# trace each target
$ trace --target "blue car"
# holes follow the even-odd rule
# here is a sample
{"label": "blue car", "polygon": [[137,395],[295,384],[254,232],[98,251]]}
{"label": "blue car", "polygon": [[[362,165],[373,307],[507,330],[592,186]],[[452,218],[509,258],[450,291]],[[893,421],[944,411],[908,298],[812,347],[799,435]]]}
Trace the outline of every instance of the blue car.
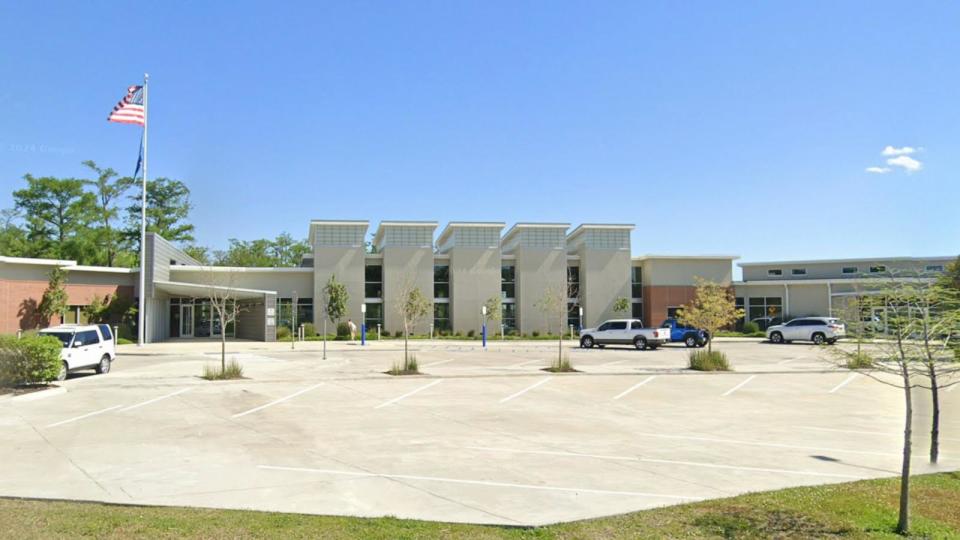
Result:
{"label": "blue car", "polygon": [[692,327],[680,324],[675,318],[668,318],[661,324],[660,328],[670,329],[670,342],[684,343],[687,348],[702,347],[707,343],[708,335],[706,331]]}

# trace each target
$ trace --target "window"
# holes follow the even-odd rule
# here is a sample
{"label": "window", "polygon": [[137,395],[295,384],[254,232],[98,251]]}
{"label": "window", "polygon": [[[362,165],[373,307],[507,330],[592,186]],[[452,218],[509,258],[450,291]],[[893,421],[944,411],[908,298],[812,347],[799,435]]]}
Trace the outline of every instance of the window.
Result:
{"label": "window", "polygon": [[632,298],[642,298],[642,268],[638,266],[631,267],[631,294]]}
{"label": "window", "polygon": [[579,299],[580,273],[579,267],[575,266],[568,266],[567,271],[567,297],[573,299]]}
{"label": "window", "polygon": [[782,308],[782,299],[779,297],[751,297],[748,301],[749,306],[748,311],[748,319],[752,321],[765,318],[776,319],[783,317]]}
{"label": "window", "polygon": [[876,266],[872,266],[869,268],[869,272],[872,273],[881,273],[886,272],[886,266],[884,265],[878,265]]}
{"label": "window", "polygon": [[807,273],[805,268],[795,268],[791,270],[791,274],[796,276],[800,276],[805,275]]}
{"label": "window", "polygon": [[74,340],[74,346],[84,346],[96,344],[100,342],[99,336],[95,330],[89,330],[77,333]]}
{"label": "window", "polygon": [[641,301],[636,301],[631,304],[632,309],[631,314],[632,318],[642,319],[643,305]]}
{"label": "window", "polygon": [[450,303],[434,303],[434,332],[446,332],[450,330]]}
{"label": "window", "polygon": [[434,299],[449,299],[450,295],[449,272],[449,265],[434,265]]}
{"label": "window", "polygon": [[[277,298],[276,305],[277,318],[276,323],[278,327],[283,326],[292,329],[294,324],[292,307],[293,303],[292,298]],[[313,298],[298,298],[297,304],[296,323],[297,327],[306,323],[313,323]]]}
{"label": "window", "polygon": [[638,329],[642,329],[643,327],[642,322],[638,321],[634,321],[632,322],[631,323],[631,329],[637,330]]}
{"label": "window", "polygon": [[502,303],[502,310],[501,323],[504,327],[504,332],[516,331],[516,307],[514,303]]}
{"label": "window", "polygon": [[943,272],[944,268],[942,265],[928,265],[924,268],[926,272]]}
{"label": "window", "polygon": [[579,315],[579,304],[576,302],[568,302],[567,306],[568,310],[567,323],[568,328],[564,330],[566,331],[571,327],[575,329],[580,328]]}
{"label": "window", "polygon": [[369,331],[376,331],[377,326],[383,324],[383,304],[379,302],[369,302],[366,304],[367,308],[365,316],[366,324]]}
{"label": "window", "polygon": [[73,305],[68,307],[66,311],[62,315],[62,320],[63,324],[88,324],[88,318],[84,310],[86,306],[78,305]]}
{"label": "window", "polygon": [[97,326],[100,330],[100,331],[103,336],[105,341],[109,341],[113,339],[112,330],[108,324],[101,324]]}
{"label": "window", "polygon": [[782,269],[768,269],[767,274],[769,276],[781,276],[782,274]]}
{"label": "window", "polygon": [[609,330],[623,330],[627,329],[627,322],[625,321],[617,321],[609,323]]}
{"label": "window", "polygon": [[843,267],[841,271],[843,275],[844,274],[855,274],[859,271],[858,267],[854,266],[849,266],[851,267]]}
{"label": "window", "polygon": [[674,318],[677,316],[677,312],[682,308],[678,306],[673,306],[675,307],[668,307],[667,310],[667,318]]}
{"label": "window", "polygon": [[364,294],[365,298],[383,298],[383,291],[382,266],[378,264],[379,265],[367,265],[365,268],[365,289]]}
{"label": "window", "polygon": [[501,297],[504,299],[511,299],[515,298],[515,267],[512,265],[503,265],[501,269]]}
{"label": "window", "polygon": [[[746,313],[744,301],[744,297],[735,297],[735,308],[740,310],[744,310],[744,313]],[[740,317],[736,322],[734,327],[738,330],[743,330],[744,317]]]}

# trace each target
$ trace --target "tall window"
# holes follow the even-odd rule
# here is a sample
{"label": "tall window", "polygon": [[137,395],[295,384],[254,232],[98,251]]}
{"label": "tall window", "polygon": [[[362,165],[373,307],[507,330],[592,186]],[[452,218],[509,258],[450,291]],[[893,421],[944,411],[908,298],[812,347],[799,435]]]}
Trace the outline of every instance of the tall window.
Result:
{"label": "tall window", "polygon": [[435,332],[446,332],[450,331],[450,303],[434,303],[434,328]]}
{"label": "tall window", "polygon": [[501,269],[501,295],[502,299],[515,299],[515,267],[512,265],[503,265]]}
{"label": "tall window", "polygon": [[631,267],[631,298],[638,299],[642,298],[642,268],[638,266]]}
{"label": "tall window", "polygon": [[568,302],[567,306],[568,310],[567,324],[567,328],[561,329],[565,332],[569,331],[569,328],[572,326],[575,330],[580,328],[579,313],[580,305],[576,302]]}
{"label": "tall window", "polygon": [[[292,298],[277,298],[276,305],[277,317],[276,326],[283,326],[293,329],[293,321]],[[307,323],[313,323],[313,298],[298,298],[297,307],[296,326]]]}
{"label": "tall window", "polygon": [[449,299],[450,295],[449,272],[449,265],[434,265],[434,299]]}
{"label": "tall window", "polygon": [[502,315],[501,322],[504,326],[504,331],[508,333],[516,330],[516,303],[502,303]]}
{"label": "tall window", "polygon": [[576,303],[580,295],[580,270],[578,266],[568,266],[567,271],[567,296]]}
{"label": "tall window", "polygon": [[365,298],[383,298],[383,291],[382,266],[378,264],[375,265],[367,265],[365,268],[365,290],[364,294]]}
{"label": "tall window", "polygon": [[369,302],[366,304],[367,308],[365,316],[367,331],[376,332],[378,324],[383,325],[383,304],[380,302]]}

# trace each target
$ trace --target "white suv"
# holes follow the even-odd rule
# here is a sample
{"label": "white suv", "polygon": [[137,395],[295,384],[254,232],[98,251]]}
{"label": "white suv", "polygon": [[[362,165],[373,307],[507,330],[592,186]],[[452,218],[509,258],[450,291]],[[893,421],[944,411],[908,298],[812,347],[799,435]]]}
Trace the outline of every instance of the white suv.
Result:
{"label": "white suv", "polygon": [[835,318],[823,317],[806,317],[792,320],[784,324],[769,326],[765,332],[770,342],[780,344],[796,340],[811,341],[819,346],[825,343],[832,344],[845,335],[845,325]]}
{"label": "white suv", "polygon": [[61,355],[62,365],[57,380],[64,380],[69,372],[79,369],[92,368],[98,373],[103,374],[110,372],[111,364],[116,356],[114,336],[110,326],[106,324],[99,325],[62,325],[41,330],[39,335],[47,335],[57,337],[63,344]]}

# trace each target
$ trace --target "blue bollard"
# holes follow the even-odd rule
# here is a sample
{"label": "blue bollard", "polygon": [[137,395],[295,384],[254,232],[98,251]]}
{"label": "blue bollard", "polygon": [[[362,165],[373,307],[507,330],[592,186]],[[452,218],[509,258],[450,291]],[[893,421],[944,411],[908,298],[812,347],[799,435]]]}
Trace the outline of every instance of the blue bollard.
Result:
{"label": "blue bollard", "polygon": [[483,348],[486,348],[487,336],[487,331],[485,322],[482,326],[482,340]]}
{"label": "blue bollard", "polygon": [[365,322],[362,322],[361,327],[361,346],[365,346],[365,341],[366,327]]}

